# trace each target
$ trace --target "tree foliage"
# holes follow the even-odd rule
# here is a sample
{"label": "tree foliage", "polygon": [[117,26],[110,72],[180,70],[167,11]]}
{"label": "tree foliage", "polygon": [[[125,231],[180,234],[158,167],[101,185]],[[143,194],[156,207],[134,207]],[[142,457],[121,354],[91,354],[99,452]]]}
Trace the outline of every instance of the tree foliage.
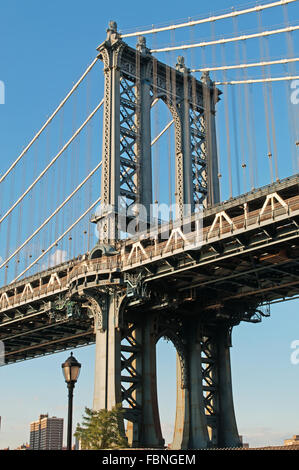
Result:
{"label": "tree foliage", "polygon": [[93,410],[85,406],[85,414],[82,418],[83,420],[82,425],[77,424],[75,435],[81,442],[81,448],[91,450],[128,447],[127,438],[120,432],[123,411],[120,403],[110,410],[103,409],[98,411]]}

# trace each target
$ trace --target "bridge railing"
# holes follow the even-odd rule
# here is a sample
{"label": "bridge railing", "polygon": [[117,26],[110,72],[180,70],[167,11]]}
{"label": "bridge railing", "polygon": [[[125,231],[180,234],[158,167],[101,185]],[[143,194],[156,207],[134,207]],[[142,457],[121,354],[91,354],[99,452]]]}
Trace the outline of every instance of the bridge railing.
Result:
{"label": "bridge railing", "polygon": [[75,266],[70,274],[70,279],[77,276],[88,272],[109,271],[113,269],[121,269],[131,266],[168,254],[172,253],[178,250],[197,248],[216,237],[222,237],[241,230],[245,230],[284,215],[299,210],[299,195],[288,199],[286,204],[282,206],[277,202],[275,207],[269,205],[262,210],[258,209],[232,218],[223,219],[214,229],[212,224],[202,228],[202,233],[198,237],[198,233],[192,232],[184,234],[184,238],[168,240],[161,241],[155,244],[154,240],[144,239],[145,244],[151,242],[150,246],[143,246],[142,249],[137,249],[138,241],[131,245],[126,245],[126,248],[131,250],[117,255],[111,258],[90,260],[85,261],[79,265]]}

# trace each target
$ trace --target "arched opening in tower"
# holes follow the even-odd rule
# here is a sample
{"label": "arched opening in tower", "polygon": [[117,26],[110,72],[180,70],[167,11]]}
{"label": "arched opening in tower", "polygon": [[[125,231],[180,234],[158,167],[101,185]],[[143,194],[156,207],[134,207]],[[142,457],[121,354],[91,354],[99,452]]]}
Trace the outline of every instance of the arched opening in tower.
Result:
{"label": "arched opening in tower", "polygon": [[173,116],[164,100],[168,100],[164,97],[153,97],[153,102],[151,112],[151,146],[152,168],[152,184],[153,212],[159,214],[158,217],[166,221],[174,218],[173,209],[175,202],[175,133]]}

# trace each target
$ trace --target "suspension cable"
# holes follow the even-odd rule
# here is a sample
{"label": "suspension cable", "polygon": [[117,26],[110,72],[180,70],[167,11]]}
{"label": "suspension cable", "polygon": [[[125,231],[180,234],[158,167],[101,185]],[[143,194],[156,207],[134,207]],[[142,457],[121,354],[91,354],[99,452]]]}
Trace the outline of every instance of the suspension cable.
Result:
{"label": "suspension cable", "polygon": [[37,258],[10,283],[12,283],[16,282],[16,281],[40,260],[46,254],[70,231],[91,211],[101,200],[101,196],[75,221],[75,222],[67,228],[67,230],[61,235]]}
{"label": "suspension cable", "polygon": [[85,77],[90,71],[98,60],[98,58],[95,58],[72,88],[63,100],[54,111],[34,137],[24,149],[21,153],[4,174],[0,178],[0,183],[6,178],[11,171],[17,164],[20,160],[27,152],[33,144],[38,138],[44,130],[63,106],[73,93],[78,87]]}
{"label": "suspension cable", "polygon": [[243,35],[235,37],[229,38],[223,38],[218,40],[208,41],[192,44],[187,44],[176,46],[167,47],[155,49],[151,49],[150,52],[153,53],[164,52],[178,50],[182,50],[213,45],[220,44],[230,43],[231,42],[242,41],[246,39],[251,39],[284,33],[299,30],[299,25],[295,26],[291,26],[274,30],[270,30],[259,33],[255,33],[247,35]]}
{"label": "suspension cable", "polygon": [[212,67],[211,67],[192,69],[189,71],[192,73],[197,72],[214,71],[229,70],[246,68],[263,66],[267,66],[279,64],[285,64],[293,62],[298,62],[299,58],[290,58],[288,59],[282,59],[267,61],[243,64]]}
{"label": "suspension cable", "polygon": [[176,24],[158,28],[153,28],[149,30],[143,30],[131,33],[122,34],[120,35],[122,38],[133,37],[143,35],[151,34],[166,31],[173,30],[186,27],[194,26],[199,24],[203,24],[209,22],[213,22],[224,19],[235,17],[249,13],[256,12],[278,6],[285,5],[294,2],[298,0],[282,0],[274,2],[264,5],[260,5],[249,8],[242,10],[235,10],[232,12],[220,15],[207,17],[202,19],[190,21],[184,23]]}
{"label": "suspension cable", "polygon": [[294,80],[299,79],[299,75],[295,76],[291,76],[277,77],[273,77],[257,79],[239,80],[235,80],[224,82],[215,82],[216,85],[231,85],[242,84],[257,83],[272,82],[290,80]]}
{"label": "suspension cable", "polygon": [[174,122],[173,118],[163,129],[152,141],[151,144],[152,147],[158,140],[169,128]]}
{"label": "suspension cable", "polygon": [[81,188],[91,177],[98,170],[102,164],[102,160],[86,177],[74,190],[55,210],[24,242],[1,264],[0,265],[0,269],[14,257],[25,245],[31,241],[34,236],[38,234],[59,211],[64,207],[67,203]]}
{"label": "suspension cable", "polygon": [[4,214],[0,220],[0,225],[3,221],[14,209],[24,198],[37,183],[44,175],[55,162],[69,146],[71,143],[79,134],[85,126],[100,108],[105,100],[103,98],[101,101],[92,112],[86,119],[83,124],[82,124],[68,141],[47,166],[27,189],[18,199],[8,211]]}

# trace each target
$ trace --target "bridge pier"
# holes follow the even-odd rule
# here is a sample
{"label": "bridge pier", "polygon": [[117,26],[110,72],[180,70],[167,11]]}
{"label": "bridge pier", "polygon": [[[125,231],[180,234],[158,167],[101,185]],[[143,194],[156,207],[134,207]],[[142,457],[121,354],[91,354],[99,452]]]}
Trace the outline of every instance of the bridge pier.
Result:
{"label": "bridge pier", "polygon": [[127,431],[128,442],[133,447],[163,447],[164,443],[161,431],[158,409],[156,378],[156,344],[152,332],[151,316],[145,316],[142,322],[134,321],[123,322],[121,318],[122,312],[122,300],[117,302],[117,294],[106,295],[105,305],[103,308],[103,302],[98,301],[97,314],[102,319],[97,323],[96,334],[96,346],[95,379],[93,409],[97,410],[105,408],[109,410],[118,403],[122,403],[125,411],[124,418],[128,420]]}
{"label": "bridge pier", "polygon": [[232,389],[230,359],[230,342],[231,326],[221,322],[216,325],[208,326],[204,326],[202,330],[201,345],[201,357],[203,384],[202,387],[204,398],[204,405],[210,442],[208,446],[215,447],[236,447],[240,446],[240,439],[238,433],[234,411]]}
{"label": "bridge pier", "polygon": [[199,316],[179,314],[176,310],[161,310],[157,313],[144,308],[140,310],[126,308],[126,297],[114,291],[99,296],[96,303],[93,296],[96,336],[96,360],[94,398],[93,408],[97,410],[104,408],[109,409],[121,402],[124,410],[124,418],[127,423],[126,434],[130,447],[159,448],[164,446],[161,428],[157,392],[156,363],[156,344],[162,336],[172,341],[177,351],[177,394],[175,426],[171,449],[193,449],[213,447],[238,447],[240,443],[234,412],[232,390],[230,360],[230,340],[231,326],[221,321],[210,324],[203,324]]}
{"label": "bridge pier", "polygon": [[218,349],[218,363],[219,397],[219,412],[220,416],[219,425],[219,445],[223,447],[237,447],[241,445],[240,439],[237,428],[234,409],[232,389],[230,354],[230,346],[229,333],[228,329],[225,330],[219,329],[216,337]]}
{"label": "bridge pier", "polygon": [[[126,412],[124,416],[128,418],[127,431],[128,442],[132,447],[161,448],[165,445],[162,435],[159,416],[157,393],[156,372],[156,344],[153,332],[153,325],[151,316],[145,314],[142,319],[134,319],[132,324],[130,321],[128,331],[124,330],[122,346],[123,354],[129,351],[125,343],[132,343],[132,336],[136,341],[133,345],[133,355],[132,360],[123,358],[123,374],[126,369],[127,374],[121,377],[122,382],[131,382],[131,387],[123,392],[124,405]],[[129,408],[125,407],[129,404]]]}
{"label": "bridge pier", "polygon": [[188,337],[189,339],[189,359],[190,389],[190,405],[191,423],[188,444],[189,448],[206,448],[209,444],[209,439],[206,418],[204,405],[203,384],[202,361],[201,353],[202,355],[200,338],[201,331],[199,326],[192,329],[192,325],[190,325]]}
{"label": "bridge pier", "polygon": [[95,372],[94,397],[93,406],[94,410],[106,409],[110,409],[117,404],[121,402],[120,375],[121,367],[120,354],[121,334],[115,323],[117,311],[115,307],[115,295],[108,295],[99,300],[96,315],[101,318],[101,321],[95,323],[96,345]]}
{"label": "bridge pier", "polygon": [[182,383],[182,366],[177,358],[177,394],[176,417],[174,437],[171,447],[175,449],[193,449],[213,447],[239,447],[240,443],[236,422],[233,403],[230,360],[230,326],[221,324],[216,326],[209,327],[198,322],[197,328],[195,327],[196,323],[193,318],[185,320],[185,340],[187,344],[184,361],[188,376],[187,383]]}

